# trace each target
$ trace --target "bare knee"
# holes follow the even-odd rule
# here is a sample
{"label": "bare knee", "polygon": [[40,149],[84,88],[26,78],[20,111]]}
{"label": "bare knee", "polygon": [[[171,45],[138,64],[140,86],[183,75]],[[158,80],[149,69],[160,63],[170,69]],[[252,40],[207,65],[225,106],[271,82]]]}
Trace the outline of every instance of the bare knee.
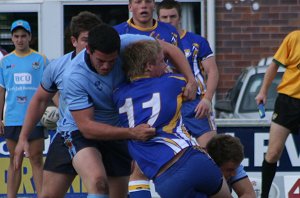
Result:
{"label": "bare knee", "polygon": [[273,163],[277,162],[280,158],[282,152],[279,150],[269,150],[266,154],[265,158],[267,162],[272,163]]}
{"label": "bare knee", "polygon": [[102,177],[98,177],[95,182],[97,191],[101,193],[108,194],[109,192],[108,180],[107,179]]}
{"label": "bare knee", "polygon": [[109,187],[107,178],[102,176],[90,176],[89,178],[85,179],[84,178],[84,183],[87,189],[87,192],[90,193],[95,193],[108,194],[109,192]]}
{"label": "bare knee", "polygon": [[28,157],[30,161],[31,164],[37,166],[42,166],[43,164],[43,157],[42,153],[38,153],[31,155]]}

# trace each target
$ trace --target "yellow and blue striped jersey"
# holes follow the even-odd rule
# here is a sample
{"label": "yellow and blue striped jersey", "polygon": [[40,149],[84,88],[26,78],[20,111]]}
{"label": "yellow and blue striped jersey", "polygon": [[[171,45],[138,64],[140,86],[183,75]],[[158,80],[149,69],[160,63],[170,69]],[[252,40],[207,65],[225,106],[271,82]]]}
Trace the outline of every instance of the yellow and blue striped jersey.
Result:
{"label": "yellow and blue striped jersey", "polygon": [[183,149],[194,144],[191,140],[190,136],[185,129],[182,123],[180,111],[181,107],[183,90],[186,84],[186,82],[182,75],[176,74],[166,74],[157,78],[144,77],[138,78],[130,83],[124,84],[115,90],[113,98],[119,112],[120,122],[123,127],[134,127],[143,123],[147,123],[152,127],[156,128],[156,135],[151,139],[147,141],[142,141],[130,140],[128,144],[130,154],[137,162],[143,172],[148,178],[152,178],[156,175],[160,168],[170,160]]}

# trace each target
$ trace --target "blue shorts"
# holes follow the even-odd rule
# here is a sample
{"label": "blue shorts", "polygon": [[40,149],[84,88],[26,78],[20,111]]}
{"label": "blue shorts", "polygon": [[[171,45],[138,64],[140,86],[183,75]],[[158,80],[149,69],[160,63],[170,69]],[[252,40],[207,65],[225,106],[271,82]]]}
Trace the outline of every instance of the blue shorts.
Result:
{"label": "blue shorts", "polygon": [[74,131],[70,134],[61,132],[56,134],[49,148],[45,162],[44,169],[48,171],[66,174],[76,175],[77,173],[74,168],[72,164],[72,158],[82,149],[88,147],[93,147],[97,148],[100,152],[102,156],[102,160],[106,170],[107,175],[110,176],[120,177],[121,176],[129,176],[131,172],[131,158],[128,151],[127,145],[127,141],[97,141],[84,138],[82,134],[78,131]]}
{"label": "blue shorts", "polygon": [[190,147],[182,156],[182,157],[168,169],[160,175],[153,179],[157,193],[162,197],[166,198],[170,198],[179,197],[185,198],[191,197],[196,198],[205,197],[206,194],[210,196],[216,194],[220,190],[222,186],[223,178],[222,174],[219,168],[211,158],[204,152],[192,147]]}
{"label": "blue shorts", "polygon": [[[4,138],[6,139],[10,139],[16,141],[14,142],[18,142],[19,137],[22,127],[23,126],[5,126],[4,129]],[[29,138],[28,139],[29,141],[39,139],[45,139],[48,137],[48,133],[46,129],[45,131],[45,128],[41,126],[36,126],[30,134]]]}
{"label": "blue shorts", "polygon": [[207,117],[200,119],[195,118],[195,113],[194,111],[200,101],[200,97],[198,95],[196,99],[191,101],[183,102],[181,112],[184,126],[185,126],[190,134],[195,138],[197,138],[207,132],[212,131],[216,131],[215,117],[214,116],[213,112],[211,112],[211,115]]}

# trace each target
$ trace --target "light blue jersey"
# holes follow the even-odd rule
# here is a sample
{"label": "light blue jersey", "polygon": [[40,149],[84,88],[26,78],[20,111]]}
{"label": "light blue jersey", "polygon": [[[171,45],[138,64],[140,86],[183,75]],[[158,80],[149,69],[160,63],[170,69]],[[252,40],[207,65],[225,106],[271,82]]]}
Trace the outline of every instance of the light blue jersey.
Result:
{"label": "light blue jersey", "polygon": [[63,98],[63,82],[62,84],[63,75],[66,65],[70,64],[71,60],[76,56],[76,52],[74,51],[50,62],[50,64],[46,67],[42,80],[41,85],[45,91],[52,93],[59,91],[60,92],[59,99],[59,119],[57,122],[57,127],[56,131],[59,132],[67,130],[64,126],[62,122],[65,114],[65,111],[68,111],[66,104]]}
{"label": "light blue jersey", "polygon": [[235,182],[239,182],[238,181],[248,177],[248,176],[244,169],[243,165],[240,165],[236,170],[236,175],[232,177],[230,177],[227,181],[228,187],[229,185],[230,190],[232,190],[232,186]]}
{"label": "light blue jersey", "polygon": [[[120,83],[125,81],[125,77],[121,65],[121,60],[118,58],[111,72],[107,76],[99,75],[91,65],[86,49],[77,55],[67,67],[64,75],[63,82],[65,97],[69,111],[66,112],[63,122],[64,127],[70,131],[79,130],[70,111],[80,110],[92,107],[94,107],[94,119],[101,122],[112,125],[117,126],[119,125],[118,111],[116,109],[113,103],[112,98],[113,91]],[[136,41],[148,39],[154,39],[148,36],[126,34],[120,36],[121,40],[121,49],[124,49],[125,46]]]}
{"label": "light blue jersey", "polygon": [[5,103],[5,109],[4,116],[5,126],[22,126],[26,113],[27,108],[30,102],[32,97],[37,89],[41,81],[43,73],[45,67],[49,62],[47,58],[34,50],[30,49],[29,53],[23,56],[18,55],[15,50],[3,58],[0,63],[0,86],[6,90]]}

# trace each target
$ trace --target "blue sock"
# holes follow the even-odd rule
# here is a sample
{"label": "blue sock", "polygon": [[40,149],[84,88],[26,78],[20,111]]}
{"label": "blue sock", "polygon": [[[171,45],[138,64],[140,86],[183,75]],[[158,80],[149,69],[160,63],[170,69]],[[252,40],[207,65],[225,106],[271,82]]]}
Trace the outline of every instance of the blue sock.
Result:
{"label": "blue sock", "polygon": [[100,194],[89,194],[88,193],[87,198],[109,198],[109,196],[108,195]]}
{"label": "blue sock", "polygon": [[135,181],[130,181],[129,184],[129,197],[132,198],[151,198],[150,185],[150,181],[144,180],[137,180]]}

